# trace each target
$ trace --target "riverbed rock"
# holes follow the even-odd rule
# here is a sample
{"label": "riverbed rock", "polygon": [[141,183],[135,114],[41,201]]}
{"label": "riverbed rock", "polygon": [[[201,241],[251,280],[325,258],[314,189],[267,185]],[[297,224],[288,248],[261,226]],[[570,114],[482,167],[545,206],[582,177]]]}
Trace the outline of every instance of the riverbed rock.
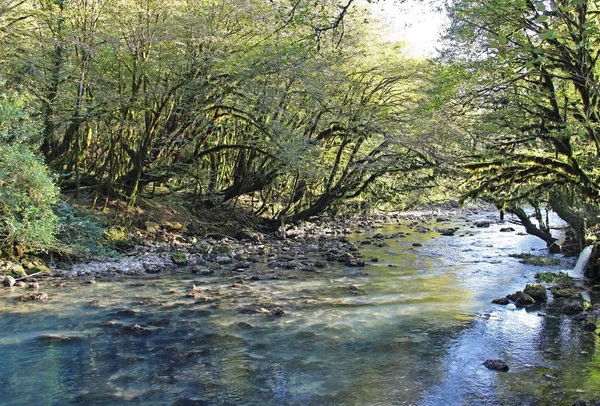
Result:
{"label": "riverbed rock", "polygon": [[504,372],[509,371],[509,367],[507,363],[505,361],[498,359],[489,359],[484,362],[483,365],[487,368],[492,370]]}
{"label": "riverbed rock", "polygon": [[583,305],[581,301],[582,300],[569,300],[562,306],[562,310],[564,314],[569,315],[574,315],[583,312]]}
{"label": "riverbed rock", "polygon": [[3,278],[3,282],[2,282],[4,287],[10,287],[14,286],[16,282],[14,277],[10,276],[6,276]]}
{"label": "riverbed rock", "polygon": [[504,297],[500,297],[493,300],[492,299],[492,303],[502,305],[507,305],[511,302],[506,298]]}
{"label": "riverbed rock", "polygon": [[491,224],[491,222],[486,220],[480,220],[482,221],[477,221],[474,223],[475,227],[480,228],[489,228]]}
{"label": "riverbed rock", "polygon": [[541,284],[537,283],[533,283],[531,284],[527,284],[523,292],[523,293],[528,295],[532,297],[536,302],[547,302],[547,295],[545,286]]}
{"label": "riverbed rock", "polygon": [[515,302],[515,305],[524,307],[532,305],[536,303],[536,300],[531,296],[525,293],[522,293],[517,299]]}
{"label": "riverbed rock", "polygon": [[185,253],[174,253],[173,255],[172,253],[171,260],[172,260],[174,264],[182,266],[187,264],[189,262]]}
{"label": "riverbed rock", "polygon": [[21,301],[44,301],[48,300],[48,296],[47,293],[43,292],[33,292],[35,293],[30,293],[22,296],[18,299]]}
{"label": "riverbed rock", "polygon": [[514,232],[515,230],[514,228],[510,227],[505,227],[498,230],[501,232]]}
{"label": "riverbed rock", "polygon": [[40,336],[41,341],[45,342],[46,343],[63,343],[77,341],[81,340],[83,338],[80,336],[71,335],[51,334],[44,334]]}
{"label": "riverbed rock", "polygon": [[583,327],[584,330],[587,331],[592,331],[592,332],[596,331],[597,327],[595,323],[591,322],[586,322]]}

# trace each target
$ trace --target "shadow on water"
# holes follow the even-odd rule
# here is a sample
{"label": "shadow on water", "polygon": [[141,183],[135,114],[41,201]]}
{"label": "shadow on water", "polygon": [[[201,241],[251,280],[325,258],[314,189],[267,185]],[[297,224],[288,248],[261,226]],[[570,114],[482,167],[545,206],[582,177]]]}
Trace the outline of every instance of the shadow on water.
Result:
{"label": "shadow on water", "polygon": [[[196,281],[191,273],[179,272],[152,278],[97,283],[91,286],[69,281],[67,287],[44,287],[52,299],[47,303],[16,303],[19,291],[0,290],[0,384],[3,405],[64,404],[224,405],[239,404],[289,405],[367,404],[429,405],[566,404],[580,398],[599,397],[600,379],[598,337],[567,316],[542,316],[541,309],[526,310],[489,304],[492,299],[523,288],[540,268],[522,264],[507,254],[543,250],[543,242],[515,233],[499,233],[500,224],[479,230],[467,220],[456,218],[444,226],[460,227],[455,236],[445,237],[433,232],[417,233],[403,225],[387,225],[376,231],[390,237],[402,230],[404,237],[385,238],[383,246],[361,245],[369,276],[355,276],[356,269],[334,264],[319,274],[298,274],[298,279],[247,281],[245,289],[233,289],[228,282],[212,275]],[[194,282],[217,298],[211,302],[195,301],[184,294]],[[481,365],[488,358],[502,358],[512,366],[508,373],[494,373]],[[282,317],[270,317],[255,310],[268,305],[282,306],[287,314]],[[353,235],[352,239],[358,245],[376,233]],[[352,294],[347,287],[360,285],[361,294]]]}

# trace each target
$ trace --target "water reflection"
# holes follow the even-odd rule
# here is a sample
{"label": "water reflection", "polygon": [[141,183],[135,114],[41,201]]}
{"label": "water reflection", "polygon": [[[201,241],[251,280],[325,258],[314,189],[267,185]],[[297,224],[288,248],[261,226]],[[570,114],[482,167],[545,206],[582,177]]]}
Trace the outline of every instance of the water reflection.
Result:
{"label": "water reflection", "polygon": [[[569,400],[593,396],[599,385],[597,338],[568,317],[541,317],[537,312],[491,305],[490,300],[522,288],[540,268],[523,265],[507,254],[542,249],[544,244],[531,237],[498,232],[499,225],[486,229],[471,228],[470,223],[457,219],[449,225],[462,227],[454,238],[428,233],[386,239],[384,247],[360,246],[366,259],[379,259],[366,265],[367,278],[354,275],[356,269],[333,265],[320,274],[297,273],[298,279],[247,281],[244,289],[233,289],[230,282],[213,276],[198,278],[186,271],[134,281],[102,282],[92,286],[71,282],[64,288],[45,288],[52,300],[48,303],[15,303],[19,291],[0,290],[3,311],[0,320],[0,383],[3,405],[51,404],[142,404],[146,405],[197,404],[263,404],[267,405],[382,404],[414,405],[465,404],[548,404],[553,399]],[[487,370],[480,364],[488,358],[503,358],[511,365],[511,372],[501,374]],[[186,290],[193,284],[207,290],[218,300],[206,303],[185,297]],[[277,305],[285,309],[286,315],[278,318],[255,312],[257,308]],[[402,226],[388,226],[377,231],[387,235],[410,230]],[[359,285],[363,293],[357,296],[348,291],[349,284]],[[46,334],[66,336],[69,340],[44,340]],[[355,235],[357,244],[369,235]]]}

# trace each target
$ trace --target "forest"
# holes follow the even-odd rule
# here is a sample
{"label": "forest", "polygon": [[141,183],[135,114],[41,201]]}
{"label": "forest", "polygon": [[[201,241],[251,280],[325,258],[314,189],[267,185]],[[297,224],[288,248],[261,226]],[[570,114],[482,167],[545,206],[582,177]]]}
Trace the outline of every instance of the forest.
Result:
{"label": "forest", "polygon": [[[368,6],[355,0],[227,0],[4,0],[0,6],[0,244],[4,257],[17,258],[27,252],[59,250],[69,243],[66,235],[86,232],[66,219],[75,208],[82,217],[116,211],[109,221],[129,228],[149,202],[157,200],[176,202],[194,216],[202,217],[207,210],[243,210],[257,227],[271,229],[323,216],[350,216],[378,210],[401,210],[429,203],[483,201],[517,217],[527,232],[543,239],[550,251],[576,255],[600,236],[600,85],[599,81],[600,27],[598,2],[587,0],[534,1],[530,0],[456,0],[444,5],[450,19],[436,57],[417,59],[404,53],[402,44],[385,39]],[[573,235],[567,243],[558,244],[546,219],[549,211],[557,213],[570,227]]]}

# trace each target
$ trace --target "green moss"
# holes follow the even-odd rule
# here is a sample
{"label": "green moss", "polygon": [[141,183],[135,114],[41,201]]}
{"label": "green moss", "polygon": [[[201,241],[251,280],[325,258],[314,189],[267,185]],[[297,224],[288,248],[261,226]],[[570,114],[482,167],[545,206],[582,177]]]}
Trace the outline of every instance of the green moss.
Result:
{"label": "green moss", "polygon": [[561,262],[559,258],[557,258],[546,256],[539,256],[527,253],[523,253],[519,254],[510,254],[511,257],[517,258],[521,259],[521,263],[530,265],[541,266],[553,266],[560,265]]}
{"label": "green moss", "polygon": [[185,254],[183,253],[174,253],[171,257],[172,261],[177,265],[186,265],[187,263],[187,258]]}
{"label": "green moss", "polygon": [[538,272],[535,276],[536,279],[541,282],[554,283],[565,285],[565,284],[570,285],[571,283],[571,279],[566,273],[560,272],[556,273],[552,272]]}

